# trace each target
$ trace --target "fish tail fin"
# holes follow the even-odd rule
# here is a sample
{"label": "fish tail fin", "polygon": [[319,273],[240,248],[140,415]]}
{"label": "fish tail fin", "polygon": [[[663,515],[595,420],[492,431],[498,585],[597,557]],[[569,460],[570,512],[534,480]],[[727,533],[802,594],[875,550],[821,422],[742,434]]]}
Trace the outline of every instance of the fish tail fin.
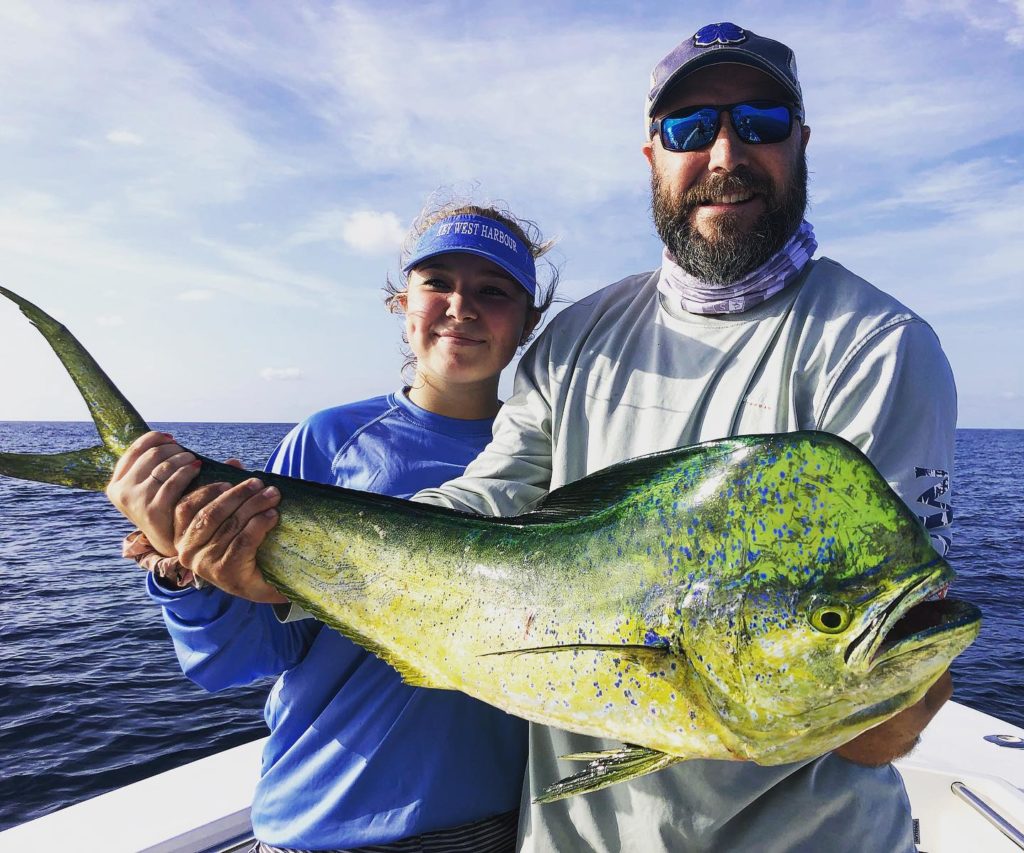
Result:
{"label": "fish tail fin", "polygon": [[59,454],[17,454],[0,452],[0,474],[20,479],[54,484],[95,491],[103,491],[110,479],[117,459],[103,444],[91,448]]}
{"label": "fish tail fin", "polygon": [[643,747],[624,745],[619,748],[596,753],[581,753],[561,757],[570,760],[584,760],[589,762],[584,770],[548,786],[532,802],[540,804],[545,804],[576,795],[589,793],[622,782],[661,770],[684,759],[680,757]]}
{"label": "fish tail fin", "polygon": [[114,464],[134,440],[150,429],[146,423],[80,343],[65,327],[32,303],[0,285],[0,294],[15,303],[51,346],[83,396],[103,444],[88,449],[51,455],[0,453],[0,473],[13,477],[97,491],[102,491],[112,475]]}

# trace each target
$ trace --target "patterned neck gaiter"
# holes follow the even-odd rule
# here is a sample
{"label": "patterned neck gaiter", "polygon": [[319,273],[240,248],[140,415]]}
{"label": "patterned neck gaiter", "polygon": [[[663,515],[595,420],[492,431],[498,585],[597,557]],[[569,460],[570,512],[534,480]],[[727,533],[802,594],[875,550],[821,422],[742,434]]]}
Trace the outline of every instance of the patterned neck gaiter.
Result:
{"label": "patterned neck gaiter", "polygon": [[741,313],[763,302],[780,291],[798,275],[813,255],[817,247],[812,226],[804,219],[795,233],[779,251],[763,265],[732,284],[724,286],[711,286],[681,268],[665,248],[657,289],[670,298],[679,299],[684,310],[696,314],[726,314]]}

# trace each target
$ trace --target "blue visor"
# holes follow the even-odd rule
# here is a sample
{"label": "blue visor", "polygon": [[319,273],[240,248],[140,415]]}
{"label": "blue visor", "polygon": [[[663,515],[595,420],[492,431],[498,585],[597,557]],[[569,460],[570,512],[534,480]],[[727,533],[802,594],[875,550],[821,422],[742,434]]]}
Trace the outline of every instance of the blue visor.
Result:
{"label": "blue visor", "polygon": [[440,220],[432,224],[419,239],[409,259],[403,267],[403,272],[407,274],[418,265],[431,258],[448,253],[469,253],[488,259],[507,272],[534,298],[536,291],[536,271],[534,259],[529,248],[523,241],[497,220],[473,214],[458,214]]}

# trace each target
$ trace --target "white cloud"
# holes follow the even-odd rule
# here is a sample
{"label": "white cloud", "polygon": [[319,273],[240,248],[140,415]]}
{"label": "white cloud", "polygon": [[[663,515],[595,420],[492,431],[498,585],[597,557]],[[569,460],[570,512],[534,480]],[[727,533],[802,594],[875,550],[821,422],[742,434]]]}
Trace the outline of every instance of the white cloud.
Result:
{"label": "white cloud", "polygon": [[[842,32],[843,50],[836,50],[833,39],[822,39],[810,23],[792,37],[799,50],[811,136],[808,154],[812,171],[836,189],[841,198],[892,180],[903,180],[909,172],[1020,133],[1020,122],[1014,119],[1024,108],[1024,92],[1001,44],[986,48],[984,36],[956,33],[913,38],[914,23],[888,26],[867,26]],[[976,51],[985,49],[995,54],[980,78]],[[938,44],[947,44],[949,52],[937,61]],[[960,51],[951,48],[954,37],[965,43]]]}
{"label": "white cloud", "polygon": [[320,212],[301,225],[293,234],[286,239],[284,245],[289,248],[313,244],[344,244],[360,253],[371,254],[397,253],[406,232],[398,216],[394,212],[364,209],[353,211],[331,209]]}
{"label": "white cloud", "polygon": [[186,302],[205,302],[210,301],[215,298],[215,294],[208,290],[203,290],[191,289],[178,294],[177,299]]}
{"label": "white cloud", "polygon": [[668,44],[663,33],[580,17],[564,28],[542,26],[529,15],[478,14],[475,28],[451,31],[443,10],[411,4],[404,9],[402,26],[368,5],[349,3],[306,9],[302,28],[290,20],[286,39],[270,28],[252,34],[244,46],[221,31],[207,33],[206,47],[235,68],[265,74],[290,90],[328,133],[334,149],[323,153],[341,173],[365,178],[415,176],[417,191],[442,184],[482,180],[507,195],[542,186],[557,186],[561,199],[601,199],[622,188],[635,186],[636,175],[642,175],[640,109],[651,61],[651,45]]}
{"label": "white cloud", "polygon": [[[202,247],[212,255],[215,265],[225,269],[246,282],[245,286],[240,290],[232,284],[230,291],[232,295],[250,299],[283,299],[294,304],[308,302],[309,298],[329,295],[337,289],[337,284],[325,275],[305,273],[278,257],[278,248],[272,245],[254,246],[237,244],[224,240],[196,238],[195,244]],[[215,290],[228,290],[224,286]]]}
{"label": "white cloud", "polygon": [[944,14],[955,18],[974,30],[1001,36],[1009,44],[1019,47],[1024,47],[1024,0],[940,0],[905,0],[905,8],[910,16],[917,19],[928,18],[933,20],[936,16]]}
{"label": "white cloud", "polygon": [[[990,212],[997,209],[1001,200],[1010,206],[1004,212],[1010,216],[1020,209],[1020,194],[1024,189],[1024,175],[1010,163],[997,158],[987,157],[943,164],[906,177],[902,186],[896,187],[890,197],[874,204],[878,210],[900,207],[911,207],[936,210],[948,214],[966,211]],[[1008,196],[1005,189],[1016,186]]]}
{"label": "white cloud", "polygon": [[[837,211],[836,218],[824,220],[822,232],[834,234],[823,242],[821,253],[835,258],[931,319],[944,318],[946,322],[961,322],[965,313],[981,310],[1000,312],[1001,317],[1017,316],[1024,307],[1024,292],[1014,285],[1024,267],[1024,244],[1019,240],[1020,199],[1024,193],[1024,182],[1004,184],[982,182],[972,197],[969,182],[953,181],[948,206],[940,206],[937,188],[944,182],[937,176],[934,194],[927,175],[921,182],[896,191],[892,201],[880,204],[867,199],[861,206]],[[843,236],[834,233],[843,222],[857,221],[864,225],[862,233]],[[890,215],[872,220],[880,209],[888,206]],[[965,172],[977,178],[985,172],[981,167]]]}
{"label": "white cloud", "polygon": [[1015,24],[1008,28],[1006,35],[1007,42],[1017,47],[1024,47],[1024,0],[1000,0],[1010,8],[1011,14],[1015,15]]}
{"label": "white cloud", "polygon": [[[228,201],[241,198],[250,188],[278,176],[289,167],[245,127],[244,117],[236,112],[240,104],[208,85],[203,68],[175,54],[172,43],[160,37],[165,26],[159,6],[96,2],[87,8],[71,3],[48,4],[46,13],[22,0],[5,0],[0,11],[3,49],[0,53],[0,90],[5,92],[0,108],[0,125],[17,125],[24,148],[4,151],[8,173],[16,173],[20,165],[43,157],[52,162],[64,161],[81,175],[72,191],[85,180],[92,181],[95,193],[120,200],[127,208],[158,210],[174,215],[190,204]],[[112,145],[138,147],[140,155],[96,169],[89,147],[74,142],[83,139],[104,139]]]}
{"label": "white cloud", "polygon": [[[168,248],[151,246],[114,235],[103,210],[83,214],[70,211],[51,196],[32,192],[12,199],[6,205],[0,196],[0,253],[4,258],[4,277],[9,281],[33,281],[76,282],[83,289],[104,287],[119,295],[176,294],[185,301],[201,301],[201,294],[225,294],[249,304],[309,305],[312,298],[338,291],[338,284],[326,276],[301,271],[277,259],[272,248],[239,246],[221,241],[196,239],[188,254],[176,242]],[[181,292],[183,281],[193,286]]]}
{"label": "white cloud", "polygon": [[352,248],[365,253],[398,252],[406,231],[396,215],[390,212],[380,212],[365,210],[346,215],[342,223],[341,236],[345,243]]}
{"label": "white cloud", "polygon": [[125,323],[125,318],[120,315],[101,315],[96,318],[96,323],[102,327],[110,327],[110,328],[123,326]]}
{"label": "white cloud", "polygon": [[133,146],[139,146],[144,143],[144,139],[137,134],[126,130],[112,130],[106,134],[106,140],[116,145]]}
{"label": "white cloud", "polygon": [[284,368],[276,368],[268,367],[261,370],[260,375],[264,380],[272,382],[283,381],[295,381],[303,378],[304,372],[299,368],[292,367]]}
{"label": "white cloud", "polygon": [[[344,211],[333,209],[316,214],[300,225],[285,241],[286,247],[292,247],[323,243],[337,243],[340,239],[346,216]],[[258,228],[257,225],[250,224],[245,226],[246,230]]]}

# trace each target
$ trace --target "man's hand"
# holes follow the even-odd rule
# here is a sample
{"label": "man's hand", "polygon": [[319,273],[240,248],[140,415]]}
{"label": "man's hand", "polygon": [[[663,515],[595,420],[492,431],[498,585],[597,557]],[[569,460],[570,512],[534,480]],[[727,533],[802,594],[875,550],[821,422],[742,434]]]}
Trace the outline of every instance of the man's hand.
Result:
{"label": "man's hand", "polygon": [[952,678],[948,669],[930,688],[920,701],[881,724],[861,734],[846,744],[836,749],[835,753],[852,762],[867,766],[882,766],[908,753],[917,744],[920,734],[952,694],[953,688]]}
{"label": "man's hand", "polygon": [[170,435],[158,432],[148,432],[134,442],[116,464],[111,481],[106,488],[106,494],[115,507],[145,534],[152,546],[165,556],[174,556],[174,507],[188,486],[199,472],[201,464],[196,456],[175,443]]}
{"label": "man's hand", "polygon": [[265,581],[256,565],[255,554],[266,535],[277,523],[278,515],[274,508],[281,498],[277,488],[265,488],[260,480],[253,478],[233,487],[226,483],[211,484],[197,489],[179,502],[174,510],[174,547],[183,566],[228,593],[253,601],[267,603],[286,603],[287,599]]}

